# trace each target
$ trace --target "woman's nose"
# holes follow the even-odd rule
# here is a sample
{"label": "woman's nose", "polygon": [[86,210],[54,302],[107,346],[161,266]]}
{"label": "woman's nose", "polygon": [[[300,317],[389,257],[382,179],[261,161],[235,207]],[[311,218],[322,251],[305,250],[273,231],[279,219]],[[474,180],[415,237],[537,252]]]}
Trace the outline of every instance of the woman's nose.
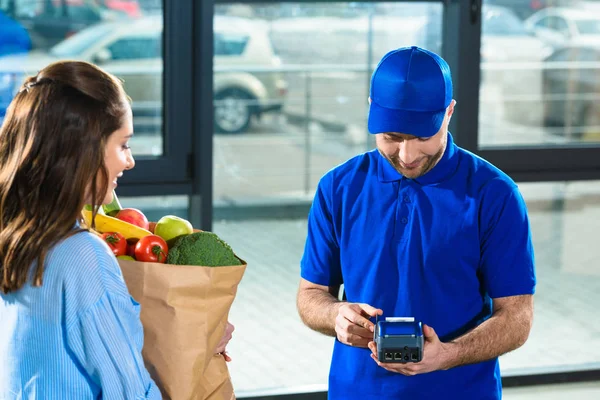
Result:
{"label": "woman's nose", "polygon": [[129,150],[129,154],[128,156],[126,169],[128,170],[134,168],[135,164],[135,161],[133,155],[131,154],[131,150]]}

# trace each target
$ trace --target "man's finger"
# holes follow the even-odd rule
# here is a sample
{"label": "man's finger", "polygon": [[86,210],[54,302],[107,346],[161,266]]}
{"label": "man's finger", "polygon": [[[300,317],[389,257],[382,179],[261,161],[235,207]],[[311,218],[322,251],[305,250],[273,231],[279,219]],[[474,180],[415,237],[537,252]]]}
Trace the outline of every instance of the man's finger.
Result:
{"label": "man's finger", "polygon": [[377,355],[377,348],[375,343],[371,341],[371,342],[368,343],[368,348],[372,351],[372,355],[374,355],[378,360]]}
{"label": "man's finger", "polygon": [[350,334],[344,335],[339,335],[338,333],[338,338],[341,342],[351,346],[366,348],[368,347],[368,344],[371,339],[364,338],[354,335]]}
{"label": "man's finger", "polygon": [[408,376],[410,375],[414,375],[414,373],[407,370],[402,366],[400,366],[397,364],[393,364],[383,363],[378,360],[373,354],[370,354],[371,358],[377,363],[377,365],[388,371]]}
{"label": "man's finger", "polygon": [[423,324],[423,333],[426,339],[433,340],[437,338],[437,335],[434,329],[431,327],[425,324]]}
{"label": "man's finger", "polygon": [[369,329],[362,326],[353,324],[354,325],[349,325],[347,329],[348,332],[359,336],[363,338],[367,338],[371,340],[373,340],[373,332]]}
{"label": "man's finger", "polygon": [[342,332],[346,332],[349,334],[355,334],[360,336],[364,338],[368,338],[372,339],[373,335],[372,331],[360,325],[358,325],[344,316],[345,315],[341,314],[336,318],[336,332],[338,329]]}
{"label": "man's finger", "polygon": [[362,308],[356,305],[352,305],[355,307],[347,307],[340,309],[340,314],[345,318],[354,324],[363,327],[373,333],[374,327],[372,322],[360,314]]}
{"label": "man's finger", "polygon": [[359,307],[368,315],[371,317],[375,317],[377,315],[383,315],[383,311],[372,306],[368,304],[362,303],[358,303]]}
{"label": "man's finger", "polygon": [[352,341],[352,345],[356,347],[367,348],[368,348],[368,344],[371,339],[357,338],[356,338]]}

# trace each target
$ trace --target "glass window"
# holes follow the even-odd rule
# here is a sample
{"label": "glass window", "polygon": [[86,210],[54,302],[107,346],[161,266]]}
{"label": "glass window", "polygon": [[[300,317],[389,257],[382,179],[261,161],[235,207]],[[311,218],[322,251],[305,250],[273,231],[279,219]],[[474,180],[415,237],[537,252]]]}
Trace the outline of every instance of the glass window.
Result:
{"label": "glass window", "polygon": [[34,74],[48,64],[62,59],[81,60],[94,63],[123,79],[126,91],[132,100],[135,135],[131,142],[134,153],[141,157],[163,155],[162,91],[163,87],[162,30],[162,1],[109,1],[95,2],[63,0],[40,1],[24,0],[1,0],[2,10],[13,10],[13,19],[0,12],[0,116],[1,121],[9,103],[26,75]]}
{"label": "glass window", "polygon": [[564,32],[568,32],[569,28],[567,23],[564,18],[552,16],[546,19],[547,25],[549,28],[558,31],[562,33]]}
{"label": "glass window", "polygon": [[[588,40],[591,36],[578,35],[569,29],[568,21],[581,21],[584,29],[593,31],[595,25],[586,21],[596,21],[589,17],[581,17],[591,13],[582,12],[580,3],[563,1],[560,8],[546,8],[539,10],[530,10],[524,20],[514,16],[518,12],[522,13],[523,4],[485,0],[483,5],[482,20],[480,97],[478,142],[481,149],[505,146],[528,146],[561,147],[573,144],[597,144],[600,140],[600,112],[596,105],[600,96],[598,81],[600,66],[596,47]],[[494,5],[502,3],[507,6]]]}
{"label": "glass window", "polygon": [[586,20],[581,19],[573,21],[579,34],[582,35],[600,35],[600,19],[590,19]]}
{"label": "glass window", "polygon": [[119,60],[140,60],[145,59],[158,58],[162,56],[161,42],[160,38],[126,38],[113,42],[108,48],[111,54],[111,59],[116,61]]}
{"label": "glass window", "polygon": [[483,35],[513,36],[520,36],[527,35],[527,33],[523,23],[512,11],[500,9],[487,9],[482,10],[483,18],[485,22],[482,27],[483,29]]}
{"label": "glass window", "polygon": [[244,51],[248,42],[249,38],[247,35],[241,35],[221,33],[215,32],[214,37],[214,56],[237,56],[241,55]]}
{"label": "glass window", "polygon": [[537,27],[542,28],[548,28],[549,26],[548,21],[549,23],[549,19],[544,17],[537,20],[534,25]]}
{"label": "glass window", "polygon": [[[442,3],[398,2],[377,3],[365,2],[230,3],[216,5],[214,18],[215,40],[222,39],[228,26],[227,37],[247,37],[244,52],[222,58],[216,45],[214,59],[215,121],[213,183],[214,231],[230,244],[249,264],[229,318],[236,327],[235,339],[230,342],[230,351],[235,360],[229,366],[237,396],[244,396],[299,391],[301,387],[316,385],[322,390],[327,382],[333,339],[311,331],[302,324],[296,311],[295,298],[299,280],[299,264],[306,235],[306,215],[319,179],[326,171],[356,155],[374,147],[366,126],[370,77],[372,69],[384,54],[395,48],[417,44],[432,48],[441,44]],[[270,339],[264,341],[266,331]],[[283,359],[295,361],[282,363]]]}
{"label": "glass window", "polygon": [[65,40],[60,42],[55,46],[51,48],[49,52],[51,56],[60,58],[81,57],[86,51],[100,42],[110,33],[111,33],[115,27],[109,24],[105,25],[99,24],[83,30],[76,35],[71,36]]}
{"label": "glass window", "polygon": [[[101,10],[97,7],[83,4],[79,6],[66,6],[66,15],[70,18],[83,20],[96,21],[101,21]],[[64,15],[57,6],[56,11],[56,15]]]}
{"label": "glass window", "polygon": [[[587,182],[564,182],[528,183],[519,185],[527,204],[531,225],[535,252],[538,284],[536,290],[533,328],[528,341],[521,349],[501,357],[500,364],[503,375],[535,373],[597,366],[600,361],[600,352],[590,349],[600,349],[600,337],[589,324],[598,314],[597,305],[600,298],[597,289],[600,284],[600,253],[597,242],[597,233],[600,228],[600,181]],[[568,352],[564,353],[564,337],[577,336],[579,340],[569,341]]]}

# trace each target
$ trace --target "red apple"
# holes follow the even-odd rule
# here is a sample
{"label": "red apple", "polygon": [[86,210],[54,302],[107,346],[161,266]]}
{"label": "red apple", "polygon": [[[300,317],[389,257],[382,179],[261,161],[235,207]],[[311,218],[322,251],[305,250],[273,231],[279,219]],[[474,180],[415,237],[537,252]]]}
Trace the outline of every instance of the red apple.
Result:
{"label": "red apple", "polygon": [[147,230],[149,229],[149,223],[146,217],[140,210],[133,208],[125,208],[120,210],[115,216],[115,218],[119,219],[137,226]]}

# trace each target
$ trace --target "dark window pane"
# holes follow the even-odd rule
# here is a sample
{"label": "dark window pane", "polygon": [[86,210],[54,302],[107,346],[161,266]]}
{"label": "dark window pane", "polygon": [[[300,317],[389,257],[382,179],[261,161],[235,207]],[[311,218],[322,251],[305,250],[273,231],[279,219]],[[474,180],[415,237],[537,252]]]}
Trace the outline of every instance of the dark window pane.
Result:
{"label": "dark window pane", "polygon": [[244,51],[246,47],[249,37],[245,35],[223,34],[215,33],[214,38],[214,54],[217,55],[231,56],[232,55],[241,55]]}
{"label": "dark window pane", "polygon": [[132,39],[124,39],[116,42],[109,46],[112,60],[129,60],[157,58],[161,56],[160,42],[159,38],[134,38]]}

